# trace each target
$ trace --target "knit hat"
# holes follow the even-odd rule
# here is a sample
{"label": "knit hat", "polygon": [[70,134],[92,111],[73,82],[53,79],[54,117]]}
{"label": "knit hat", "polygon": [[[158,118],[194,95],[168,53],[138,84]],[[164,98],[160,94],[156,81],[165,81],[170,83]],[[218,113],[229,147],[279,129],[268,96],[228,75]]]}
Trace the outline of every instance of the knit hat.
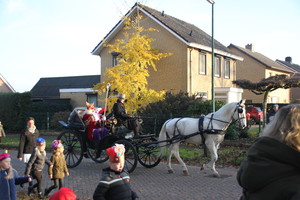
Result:
{"label": "knit hat", "polygon": [[62,146],[61,140],[54,140],[52,143],[52,148],[55,149]]}
{"label": "knit hat", "polygon": [[66,187],[62,187],[62,188],[55,192],[49,199],[50,200],[76,200],[76,195],[72,189]]}
{"label": "knit hat", "polygon": [[122,161],[121,160],[120,158],[124,156],[125,148],[123,144],[114,144],[116,145],[110,148],[106,149],[106,151],[109,156],[109,160],[114,163],[118,163]]}
{"label": "knit hat", "polygon": [[1,161],[7,158],[10,158],[10,154],[6,153],[2,153],[1,155],[0,153],[0,161]]}
{"label": "knit hat", "polygon": [[[40,144],[45,145],[46,142],[45,139],[41,138],[37,138],[36,141],[36,143]],[[45,144],[42,144],[43,143]]]}
{"label": "knit hat", "polygon": [[121,92],[118,97],[120,99],[125,99],[126,95],[125,94],[121,94]]}

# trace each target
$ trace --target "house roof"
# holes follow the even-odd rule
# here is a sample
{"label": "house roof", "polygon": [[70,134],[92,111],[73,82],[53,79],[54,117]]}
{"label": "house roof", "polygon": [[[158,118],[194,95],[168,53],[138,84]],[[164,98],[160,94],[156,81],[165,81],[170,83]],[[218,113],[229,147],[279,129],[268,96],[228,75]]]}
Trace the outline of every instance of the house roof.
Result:
{"label": "house roof", "polygon": [[[5,76],[2,76],[1,72],[0,74],[0,78],[5,84],[10,91],[11,89],[11,92],[15,93],[16,91],[14,89],[4,77]],[[2,92],[1,90],[0,92]]]}
{"label": "house roof", "polygon": [[[164,12],[160,12],[156,10],[141,4],[136,3],[128,12],[125,16],[127,17],[136,12],[137,9],[144,13],[144,14],[155,21],[188,46],[196,48],[205,50],[211,52],[211,37],[206,33],[194,25],[181,20],[166,14]],[[92,53],[94,55],[99,55],[101,50],[103,47],[105,41],[109,41],[111,37],[112,37],[124,26],[124,22],[126,18],[123,17],[104,38],[93,50]],[[243,58],[233,54],[227,47],[221,44],[221,43],[214,39],[214,53],[240,60],[243,60]]]}
{"label": "house roof", "polygon": [[79,76],[61,77],[57,77],[41,78],[31,90],[32,97],[35,98],[58,98],[60,95],[59,89],[72,89],[93,88],[94,85],[100,82],[101,75],[88,75],[86,76]]}
{"label": "house roof", "polygon": [[293,73],[300,73],[300,66],[296,64],[290,62],[278,60],[278,59],[275,61],[287,67],[293,71],[295,72]]}
{"label": "house roof", "polygon": [[293,71],[282,65],[274,61],[260,53],[249,50],[245,48],[243,48],[233,44],[231,44],[227,47],[232,47],[236,49],[242,53],[249,56],[258,62],[264,65],[269,68],[286,72],[290,73],[294,72]]}

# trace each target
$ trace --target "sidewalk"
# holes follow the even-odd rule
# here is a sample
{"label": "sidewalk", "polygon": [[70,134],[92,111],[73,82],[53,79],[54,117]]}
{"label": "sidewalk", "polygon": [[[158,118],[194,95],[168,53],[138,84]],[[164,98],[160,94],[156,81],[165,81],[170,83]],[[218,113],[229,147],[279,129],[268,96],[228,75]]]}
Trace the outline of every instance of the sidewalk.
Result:
{"label": "sidewalk", "polygon": [[[174,174],[168,174],[164,163],[161,163],[154,168],[145,168],[139,165],[131,175],[131,182],[133,190],[137,192],[139,199],[152,200],[184,200],[230,200],[239,199],[242,191],[236,180],[236,175],[237,169],[229,168],[217,169],[221,175],[221,178],[215,178],[211,176],[211,172],[207,170],[202,171],[197,167],[189,166],[190,176],[184,176],[179,165],[172,165],[176,173]],[[81,200],[91,200],[95,189],[101,176],[101,169],[107,167],[107,163],[101,164],[96,163],[88,159],[83,159],[79,166],[70,170],[70,176],[65,178],[65,186],[73,189],[77,196]],[[25,167],[24,163],[16,159],[17,155],[17,151],[11,150],[9,152],[12,157],[12,166],[18,171],[21,176],[23,174]],[[49,187],[52,183],[48,177],[46,167],[44,168],[44,187]],[[27,187],[21,188],[18,185],[17,190],[20,191],[27,192]],[[54,192],[53,190],[50,195]]]}

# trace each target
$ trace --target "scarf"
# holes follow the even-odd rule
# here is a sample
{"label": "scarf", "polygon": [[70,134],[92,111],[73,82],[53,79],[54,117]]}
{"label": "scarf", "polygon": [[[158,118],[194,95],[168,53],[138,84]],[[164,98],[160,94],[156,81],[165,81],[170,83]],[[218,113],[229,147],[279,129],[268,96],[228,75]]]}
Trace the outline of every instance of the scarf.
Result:
{"label": "scarf", "polygon": [[35,132],[36,128],[35,124],[32,128],[27,127],[25,133],[25,135],[29,136],[27,135],[33,135]]}

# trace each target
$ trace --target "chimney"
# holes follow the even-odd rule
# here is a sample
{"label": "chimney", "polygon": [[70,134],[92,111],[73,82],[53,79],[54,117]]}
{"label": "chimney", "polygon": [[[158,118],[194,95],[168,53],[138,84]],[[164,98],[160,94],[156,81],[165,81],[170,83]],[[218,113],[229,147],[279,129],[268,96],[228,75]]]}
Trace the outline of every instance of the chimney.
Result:
{"label": "chimney", "polygon": [[285,58],[285,62],[292,63],[292,57],[289,56]]}
{"label": "chimney", "polygon": [[254,52],[254,45],[250,44],[248,44],[244,47],[247,49],[251,51],[252,52]]}
{"label": "chimney", "polygon": [[164,16],[164,11],[162,11],[161,15]]}

